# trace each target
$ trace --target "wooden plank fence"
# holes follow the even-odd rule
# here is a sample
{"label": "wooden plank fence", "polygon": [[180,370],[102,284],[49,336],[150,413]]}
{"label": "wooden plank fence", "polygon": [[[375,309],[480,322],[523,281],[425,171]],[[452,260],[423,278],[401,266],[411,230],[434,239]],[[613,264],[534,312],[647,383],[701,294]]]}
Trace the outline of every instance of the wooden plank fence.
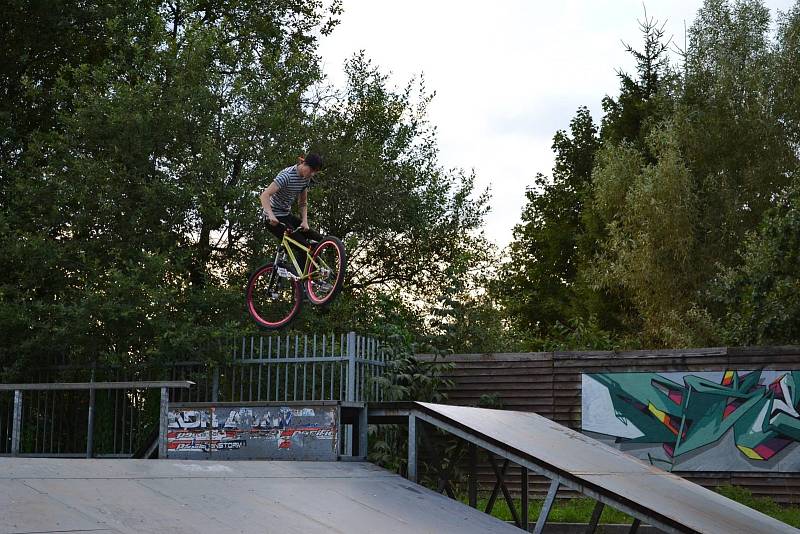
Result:
{"label": "wooden plank fence", "polygon": [[[449,403],[461,405],[478,406],[482,396],[487,395],[497,399],[502,409],[536,412],[570,428],[581,430],[581,373],[641,372],[692,372],[759,369],[772,370],[800,370],[800,346],[776,347],[719,347],[692,349],[624,351],[502,353],[492,354],[458,354],[444,359],[456,365],[447,375],[455,384],[448,394]],[[675,472],[680,475],[701,485],[713,488],[726,483],[748,488],[755,496],[768,496],[783,504],[800,504],[800,473],[728,472]],[[482,490],[489,492],[495,479],[492,470],[487,461],[479,469]],[[539,498],[546,494],[547,484],[543,478],[531,475],[529,485]],[[519,492],[519,469],[511,471],[510,487]],[[422,360],[430,359],[429,355],[419,355]]]}

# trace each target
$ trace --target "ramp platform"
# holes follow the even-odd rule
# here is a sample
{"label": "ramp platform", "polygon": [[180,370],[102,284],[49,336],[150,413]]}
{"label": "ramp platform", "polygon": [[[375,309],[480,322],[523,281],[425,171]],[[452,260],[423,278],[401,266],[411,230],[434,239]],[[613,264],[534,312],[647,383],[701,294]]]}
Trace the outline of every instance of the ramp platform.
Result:
{"label": "ramp platform", "polygon": [[424,421],[530,470],[547,477],[552,481],[550,492],[534,532],[542,532],[548,509],[560,484],[593,498],[598,501],[597,517],[605,504],[632,515],[636,520],[630,531],[634,533],[640,522],[646,522],[666,532],[717,534],[791,533],[798,534],[799,530],[670,473],[649,465],[622,452],[534,413],[484,409],[423,403],[370,404],[369,423],[399,422],[407,416],[409,427],[409,471],[413,480],[415,473],[418,421]]}
{"label": "ramp platform", "polygon": [[0,533],[8,534],[64,532],[122,533],[331,533],[512,533],[520,530],[371,464],[360,462],[215,461],[0,458]]}

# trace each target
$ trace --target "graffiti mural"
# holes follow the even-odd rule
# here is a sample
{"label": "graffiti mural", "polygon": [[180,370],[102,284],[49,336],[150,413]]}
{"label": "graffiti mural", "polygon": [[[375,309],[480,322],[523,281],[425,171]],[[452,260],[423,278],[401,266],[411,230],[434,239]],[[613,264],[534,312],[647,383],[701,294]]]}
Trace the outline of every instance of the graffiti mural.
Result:
{"label": "graffiti mural", "polygon": [[763,470],[777,472],[795,472],[800,470],[800,413],[800,371],[728,371],[722,372],[676,373],[610,373],[582,375],[582,432],[660,466],[678,470]]}
{"label": "graffiti mural", "polygon": [[337,452],[337,412],[335,407],[320,406],[299,408],[284,406],[223,406],[174,407],[168,411],[167,454],[168,458],[187,458],[212,457],[219,460],[231,459],[335,459]]}

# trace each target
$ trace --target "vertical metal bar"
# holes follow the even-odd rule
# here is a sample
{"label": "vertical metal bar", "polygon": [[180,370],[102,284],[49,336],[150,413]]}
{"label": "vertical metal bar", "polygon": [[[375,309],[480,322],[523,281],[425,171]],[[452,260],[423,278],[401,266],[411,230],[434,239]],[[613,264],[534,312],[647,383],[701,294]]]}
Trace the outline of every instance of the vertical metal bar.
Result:
{"label": "vertical metal bar", "polygon": [[137,392],[135,389],[131,391],[131,414],[130,421],[129,444],[128,453],[133,453],[133,449],[132,444],[133,444],[134,428],[134,420],[136,416]]}
{"label": "vertical metal bar", "polygon": [[[118,414],[119,396],[119,390],[114,389],[112,395],[113,393],[114,400],[113,417],[114,423],[112,443],[112,453],[117,453],[116,441],[117,443]],[[108,391],[111,393],[111,390]]]}
{"label": "vertical metal bar", "polygon": [[587,525],[586,534],[594,534],[597,528],[601,516],[604,508],[604,503],[597,501],[592,513],[592,515],[589,524]]}
{"label": "vertical metal bar", "polygon": [[365,405],[358,410],[358,435],[359,439],[358,444],[358,455],[366,460],[368,445],[368,413],[367,406]]}
{"label": "vertical metal bar", "polygon": [[[345,363],[340,361],[338,366],[339,370],[339,395],[336,400],[346,400],[346,398],[344,387]],[[344,334],[339,335],[339,356],[343,358],[345,354],[344,349]],[[334,354],[333,341],[333,336],[331,336],[331,354]],[[331,398],[333,398],[333,377],[331,377]],[[331,365],[331,371],[333,371],[333,365]]]}
{"label": "vertical metal bar", "polygon": [[409,413],[408,430],[408,457],[407,478],[413,482],[418,482],[417,461],[417,419],[415,415]]}
{"label": "vertical metal bar", "polygon": [[283,366],[283,400],[288,402],[289,398],[289,337],[287,334],[286,339],[286,353],[285,360]]}
{"label": "vertical metal bar", "polygon": [[55,399],[56,395],[53,391],[53,402],[51,411],[50,430],[50,443],[49,452],[53,454],[53,439],[55,434],[54,429],[54,425],[56,417],[55,416],[55,408],[56,410]]}
{"label": "vertical metal bar", "polygon": [[641,525],[641,520],[637,518],[634,518],[634,519],[628,534],[636,534],[640,525]]}
{"label": "vertical metal bar", "polygon": [[259,354],[258,381],[258,387],[257,400],[259,401],[261,400],[262,382],[262,376],[263,362],[262,364],[263,356],[263,336],[260,337]]}
{"label": "vertical metal bar", "polygon": [[529,490],[528,486],[529,478],[528,469],[524,467],[521,467],[521,508],[520,512],[521,528],[527,532],[529,525]]}
{"label": "vertical metal bar", "polygon": [[[320,397],[319,395],[320,400],[325,400],[325,369],[326,365],[324,361],[320,366],[322,375],[319,382],[320,388]],[[325,334],[322,337],[322,357],[325,358],[325,351],[326,347],[325,338]]]}
{"label": "vertical metal bar", "polygon": [[4,433],[4,427],[3,423],[7,421],[6,416],[5,404],[4,400],[5,394],[0,395],[0,439],[3,441],[0,441],[0,453],[5,453],[8,442],[8,428],[10,425],[10,419],[5,426],[5,436]]}
{"label": "vertical metal bar", "polygon": [[160,407],[159,418],[158,455],[159,459],[165,459],[167,455],[167,442],[168,420],[168,388],[162,386],[161,390]]}
{"label": "vertical metal bar", "polygon": [[[302,400],[306,401],[307,385],[307,362],[303,362],[303,387],[302,392],[303,390]],[[308,356],[308,336],[304,334],[304,349],[303,353],[305,358],[309,357]]]}
{"label": "vertical metal bar", "polygon": [[279,334],[277,337],[276,351],[275,370],[276,381],[275,388],[275,401],[279,401],[280,381],[280,364],[281,342],[281,337]]}
{"label": "vertical metal bar", "polygon": [[[330,400],[343,400],[342,394],[342,387],[343,373],[340,361],[337,367],[337,362],[331,362],[330,367]],[[338,366],[339,376],[340,388],[338,397],[334,397],[334,378]],[[332,333],[331,338],[331,356],[334,357],[336,353],[335,346],[335,337]],[[342,355],[341,348],[343,345],[343,335],[340,335],[340,356]]]}
{"label": "vertical metal bar", "polygon": [[542,534],[546,522],[553,505],[560,483],[556,480],[552,480],[548,493],[533,531],[534,534]]}
{"label": "vertical metal bar", "polygon": [[[362,401],[366,401],[366,396],[364,391],[365,383],[365,373],[367,369],[366,364],[362,363],[360,373],[360,389],[357,398]],[[365,338],[362,337],[362,350],[363,356],[361,357],[365,360],[367,356],[366,351]]]}
{"label": "vertical metal bar", "polygon": [[93,454],[93,442],[94,428],[95,410],[96,390],[92,387],[89,391],[89,404],[88,411],[87,434],[86,458],[92,458]]}
{"label": "vertical metal bar", "polygon": [[347,393],[346,400],[351,402],[355,401],[355,385],[356,357],[356,333],[351,331],[347,335],[347,354],[348,360],[347,383]]}
{"label": "vertical metal bar", "polygon": [[11,452],[12,456],[17,456],[20,452],[20,443],[22,419],[22,390],[15,390],[14,395],[14,401],[11,446]]}
{"label": "vertical metal bar", "polygon": [[[312,376],[311,397],[311,401],[316,400],[316,362],[312,362]],[[318,357],[317,356],[317,336],[315,333],[313,336],[313,346],[312,353],[314,358]],[[324,350],[324,335],[323,337],[323,352]]]}
{"label": "vertical metal bar", "polygon": [[[296,401],[297,399],[297,386],[298,368],[298,364],[296,360],[293,363],[294,372],[293,385],[293,400]],[[295,338],[294,359],[297,360],[299,353],[299,335],[296,335]]]}
{"label": "vertical metal bar", "polygon": [[468,490],[468,499],[470,507],[477,508],[477,465],[478,459],[477,446],[473,443],[469,443],[469,467]]}
{"label": "vertical metal bar", "polygon": [[[33,448],[33,452],[38,452],[39,423],[40,419],[39,415],[41,399],[41,392],[36,391],[36,411],[34,419],[35,419],[35,426]],[[40,379],[41,382],[41,376]]]}
{"label": "vertical metal bar", "polygon": [[268,339],[267,372],[267,384],[266,399],[268,402],[271,398],[270,392],[271,388],[271,372],[272,362],[271,358],[272,352],[272,336]]}

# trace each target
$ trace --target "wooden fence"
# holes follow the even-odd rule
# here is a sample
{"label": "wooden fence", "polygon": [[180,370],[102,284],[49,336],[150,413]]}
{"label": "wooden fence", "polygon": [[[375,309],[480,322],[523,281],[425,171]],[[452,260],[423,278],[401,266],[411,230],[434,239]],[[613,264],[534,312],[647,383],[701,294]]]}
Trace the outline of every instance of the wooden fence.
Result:
{"label": "wooden fence", "polygon": [[[800,346],[782,347],[725,347],[677,350],[515,353],[481,354],[460,354],[447,357],[455,366],[448,376],[455,383],[448,397],[452,404],[493,407],[498,406],[504,409],[536,412],[570,428],[581,430],[581,373],[646,372],[690,372],[761,369],[768,370],[800,370]],[[707,487],[732,484],[748,488],[757,496],[768,496],[781,503],[800,504],[800,473],[726,472],[675,472],[679,475]],[[491,488],[494,476],[488,463],[481,468],[482,488]],[[530,487],[542,495],[546,493],[546,482],[531,476]],[[512,473],[512,484],[518,488],[519,473]]]}

